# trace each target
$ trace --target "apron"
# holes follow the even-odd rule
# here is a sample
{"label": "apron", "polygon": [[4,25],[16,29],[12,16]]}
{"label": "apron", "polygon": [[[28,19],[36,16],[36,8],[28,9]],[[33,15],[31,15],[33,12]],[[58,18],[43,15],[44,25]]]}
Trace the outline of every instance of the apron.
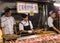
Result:
{"label": "apron", "polygon": [[[31,30],[30,27],[30,23],[28,21],[29,25],[28,26],[24,26],[24,24],[23,23],[19,22],[22,24],[23,24],[24,30],[27,30],[25,31]],[[22,32],[21,35],[24,36],[27,35],[26,36],[30,34],[27,32]],[[25,35],[24,35],[24,34],[25,34]]]}
{"label": "apron", "polygon": [[26,29],[27,31],[32,29],[30,29],[30,24],[28,20],[29,25],[28,26],[24,26],[24,24],[20,22],[23,26],[25,31]]}
{"label": "apron", "polygon": [[[53,29],[53,28],[48,26],[48,31],[53,31],[57,33],[59,33]],[[53,25],[55,26],[55,21],[53,21]]]}
{"label": "apron", "polygon": [[26,26],[24,26],[24,30],[28,30],[26,31],[31,30],[30,27],[30,25]]}

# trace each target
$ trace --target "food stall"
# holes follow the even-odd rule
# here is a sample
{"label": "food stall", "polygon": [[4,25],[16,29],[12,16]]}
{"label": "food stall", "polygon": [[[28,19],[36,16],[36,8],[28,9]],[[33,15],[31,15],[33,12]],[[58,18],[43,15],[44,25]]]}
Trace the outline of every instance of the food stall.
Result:
{"label": "food stall", "polygon": [[[8,42],[13,43],[60,43],[60,34],[56,34],[55,32],[51,31],[47,31],[39,30],[35,30],[35,34],[34,35],[22,36],[21,38],[21,36],[17,38],[15,39],[17,40],[11,40]],[[7,38],[6,36],[5,38]],[[16,38],[16,35],[15,36]],[[14,37],[14,36],[13,35],[13,37]]]}
{"label": "food stall", "polygon": [[[47,3],[44,4],[39,4],[39,3],[18,2],[16,3],[16,6],[13,7],[16,7],[15,12],[14,13],[16,13],[14,16],[16,16],[16,14],[19,15],[17,17],[14,17],[17,18],[17,21],[16,21],[18,25],[19,21],[17,17],[19,17],[20,16],[20,13],[25,13],[25,14],[28,14],[29,13],[30,15],[29,16],[31,16],[31,18],[33,22],[34,28],[36,28],[36,29],[34,29],[34,32],[31,33],[34,33],[34,34],[29,34],[29,35],[26,35],[26,34],[24,36],[21,36],[21,34],[17,35],[15,34],[14,35],[2,35],[3,38],[3,42],[5,42],[5,43],[60,43],[60,34],[58,34],[52,31],[47,31],[47,25],[45,24],[45,22],[48,16],[48,6],[49,4],[47,5]],[[37,24],[37,26],[34,25]],[[28,32],[31,32],[31,31],[28,31]],[[39,14],[37,14],[38,12]],[[6,40],[7,42],[5,42]],[[16,9],[18,9],[16,10]],[[36,15],[35,14],[36,13]],[[39,15],[37,16],[37,15]],[[17,27],[18,28],[18,26]],[[18,14],[17,13],[18,13]],[[18,30],[17,30],[18,31]]]}

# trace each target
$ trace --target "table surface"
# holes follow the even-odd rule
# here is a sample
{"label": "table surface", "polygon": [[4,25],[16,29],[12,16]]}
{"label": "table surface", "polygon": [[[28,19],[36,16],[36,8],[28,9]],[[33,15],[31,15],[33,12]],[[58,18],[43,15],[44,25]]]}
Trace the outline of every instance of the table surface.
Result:
{"label": "table surface", "polygon": [[[38,36],[37,38],[37,35],[34,35],[22,37],[17,39],[16,42],[16,43],[20,42],[18,43],[40,43],[38,42],[42,43],[45,42],[46,43],[50,43],[48,42],[52,43],[55,42],[53,43],[58,43],[59,42],[60,43],[60,34],[56,34],[58,35],[53,35],[46,37],[40,37]],[[25,40],[24,41],[24,39],[25,39]]]}
{"label": "table surface", "polygon": [[17,38],[17,40],[21,40],[33,38],[37,38],[39,36],[35,35],[31,35],[29,36],[25,36]]}

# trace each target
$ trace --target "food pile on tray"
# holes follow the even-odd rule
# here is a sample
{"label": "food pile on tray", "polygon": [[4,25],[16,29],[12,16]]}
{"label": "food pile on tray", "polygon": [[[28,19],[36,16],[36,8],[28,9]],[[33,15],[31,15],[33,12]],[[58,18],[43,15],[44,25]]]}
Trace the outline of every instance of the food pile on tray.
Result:
{"label": "food pile on tray", "polygon": [[44,30],[42,29],[37,29],[39,30],[34,30],[35,34],[39,34],[43,33]]}
{"label": "food pile on tray", "polygon": [[3,35],[3,38],[6,40],[12,40],[17,38],[21,36],[19,35],[14,35],[16,34],[11,35],[7,34],[8,35]]}
{"label": "food pile on tray", "polygon": [[53,36],[52,36],[40,37],[28,39],[20,40],[18,40],[14,43],[60,43],[60,35],[55,35]]}
{"label": "food pile on tray", "polygon": [[44,37],[49,36],[56,35],[56,33],[47,31],[46,32],[45,34],[44,32],[40,34],[35,34],[40,37]]}
{"label": "food pile on tray", "polygon": [[56,32],[50,31],[45,31],[42,29],[38,30],[35,30],[35,36],[36,36],[38,37],[28,39],[28,38],[22,40],[18,40],[14,43],[60,43],[59,39],[60,41],[60,35],[55,33]]}
{"label": "food pile on tray", "polygon": [[35,30],[35,35],[37,35],[41,37],[49,36],[54,35],[56,35],[56,33],[52,31],[45,31],[42,29],[38,30]]}
{"label": "food pile on tray", "polygon": [[[16,40],[16,41],[13,41],[14,43],[57,43],[58,42],[60,43],[59,39],[60,40],[60,35],[57,35],[55,32],[52,31],[44,31],[43,29],[36,30],[34,31],[35,35],[32,36],[36,36],[34,38],[31,36],[22,40]],[[3,35],[3,37],[5,40],[13,40],[16,39],[20,37],[20,39],[21,39],[21,36],[20,35],[15,35],[14,33],[13,35]],[[22,38],[24,38],[23,36]],[[30,32],[30,31],[29,31]],[[31,37],[31,38],[30,37]],[[12,42],[12,41],[11,42]]]}

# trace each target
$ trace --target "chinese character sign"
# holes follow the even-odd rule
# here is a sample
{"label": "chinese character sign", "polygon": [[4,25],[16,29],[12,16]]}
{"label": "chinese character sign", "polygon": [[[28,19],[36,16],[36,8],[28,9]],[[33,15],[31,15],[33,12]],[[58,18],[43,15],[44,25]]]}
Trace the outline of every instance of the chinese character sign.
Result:
{"label": "chinese character sign", "polygon": [[31,13],[29,12],[33,11],[33,13],[38,13],[38,4],[36,3],[17,3],[17,12],[20,13],[27,13],[25,12]]}

